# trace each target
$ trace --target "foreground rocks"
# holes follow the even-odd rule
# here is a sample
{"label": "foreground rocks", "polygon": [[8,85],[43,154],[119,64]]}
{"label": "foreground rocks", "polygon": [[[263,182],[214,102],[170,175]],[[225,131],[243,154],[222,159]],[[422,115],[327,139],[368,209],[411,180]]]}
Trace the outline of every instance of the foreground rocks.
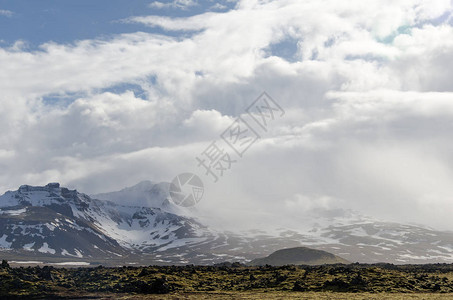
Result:
{"label": "foreground rocks", "polygon": [[362,264],[311,266],[295,266],[291,265],[278,267],[267,266],[255,267],[248,267],[237,263],[214,266],[159,266],[107,268],[103,267],[70,269],[49,267],[29,267],[11,268],[7,262],[3,261],[0,267],[0,297],[22,297],[41,298],[62,297],[76,293],[80,295],[96,293],[115,294],[165,294],[175,292],[252,291],[258,292],[269,291],[292,292],[336,292],[359,293],[363,292],[374,293],[386,292],[397,293],[453,293],[453,264],[408,265],[400,266],[388,264],[366,265]]}

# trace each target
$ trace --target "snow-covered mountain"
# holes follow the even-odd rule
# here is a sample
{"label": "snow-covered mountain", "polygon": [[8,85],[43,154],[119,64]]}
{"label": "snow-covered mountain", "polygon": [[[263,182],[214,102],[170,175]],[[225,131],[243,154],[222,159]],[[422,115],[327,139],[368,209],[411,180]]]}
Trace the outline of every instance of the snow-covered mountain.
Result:
{"label": "snow-covered mountain", "polygon": [[119,190],[119,191],[103,193],[91,195],[92,198],[104,200],[108,200],[118,204],[130,206],[156,207],[161,208],[167,203],[169,184],[164,182],[160,183],[154,183],[150,181],[143,181],[135,185]]}
{"label": "snow-covered mountain", "polygon": [[325,213],[315,218],[316,222],[308,229],[289,230],[284,228],[269,232],[258,230],[238,233],[216,231],[204,225],[185,211],[174,213],[178,208],[169,202],[166,196],[165,184],[142,183],[120,191],[95,196],[106,200],[99,200],[82,193],[62,187],[57,183],[36,187],[25,185],[0,197],[0,250],[12,256],[29,257],[43,256],[94,261],[100,258],[150,264],[155,263],[178,264],[210,264],[227,260],[245,262],[268,255],[279,249],[302,246],[328,251],[353,262],[425,263],[430,262],[453,262],[453,232],[436,231],[422,226],[385,222],[365,217],[353,212]]}
{"label": "snow-covered mountain", "polygon": [[97,200],[76,191],[61,187],[55,182],[42,187],[22,186],[16,191],[9,191],[0,197],[0,247],[21,251],[26,251],[71,257],[96,257],[121,256],[138,252],[151,252],[155,250],[169,248],[204,241],[209,234],[208,229],[193,219],[165,212],[158,208],[119,205],[109,201]]}
{"label": "snow-covered mountain", "polygon": [[118,191],[95,194],[90,196],[95,199],[107,200],[123,206],[134,206],[158,208],[164,211],[181,215],[192,215],[193,209],[180,207],[174,204],[169,199],[169,188],[170,184],[165,182],[155,183],[148,181],[143,181],[133,186],[124,188]]}

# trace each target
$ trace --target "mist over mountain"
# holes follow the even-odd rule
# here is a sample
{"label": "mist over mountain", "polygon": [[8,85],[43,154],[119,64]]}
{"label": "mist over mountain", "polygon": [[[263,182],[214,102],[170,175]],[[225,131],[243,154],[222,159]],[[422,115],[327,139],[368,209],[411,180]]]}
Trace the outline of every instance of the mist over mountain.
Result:
{"label": "mist over mountain", "polygon": [[93,198],[112,201],[118,204],[138,206],[161,207],[168,196],[169,183],[153,183],[150,181],[143,181],[133,186],[124,188],[118,191],[112,192],[103,193],[91,195]]}
{"label": "mist over mountain", "polygon": [[[160,182],[170,182],[178,173],[191,172],[201,176],[209,196],[196,209],[215,220],[223,218],[240,228],[255,224],[277,228],[280,222],[295,218],[309,207],[322,203],[331,208],[351,209],[380,220],[421,224],[444,230],[453,229],[453,184],[452,133],[453,129],[453,56],[453,3],[449,1],[405,0],[383,1],[291,0],[246,0],[213,2],[193,0],[149,1],[117,1],[98,0],[87,6],[61,5],[59,1],[36,2],[25,6],[18,1],[2,1],[0,13],[0,193],[14,189],[25,183],[36,185],[57,182],[91,195],[119,191],[150,178],[155,187],[145,183],[136,191],[158,193],[156,198],[129,197],[137,205],[160,206]],[[256,134],[253,145],[240,155],[220,137],[239,118],[246,118],[252,108],[257,119],[247,123]],[[235,161],[216,182],[196,160],[214,142]],[[256,100],[265,91],[279,107],[274,115],[265,109],[254,110]],[[101,195],[125,206],[121,196]]]}
{"label": "mist over mountain", "polygon": [[0,261],[0,298],[207,298],[364,298],[375,297],[402,298],[453,297],[453,0],[256,0],[0,1]]}
{"label": "mist over mountain", "polygon": [[[50,183],[45,186],[22,185],[18,190],[5,192],[0,198],[0,246],[3,254],[23,260],[40,257],[81,260],[91,262],[109,257],[117,262],[172,264],[210,264],[225,261],[237,261],[246,263],[254,259],[261,258],[283,248],[304,247],[327,251],[352,262],[424,263],[429,262],[453,262],[453,232],[437,231],[426,227],[399,223],[386,222],[360,215],[351,211],[322,211],[318,208],[316,222],[312,223],[301,219],[301,229],[276,228],[272,230],[224,231],[212,228],[194,215],[197,211],[191,210],[190,214],[169,212],[174,206],[165,195],[164,184],[153,184],[149,182],[142,182],[137,185],[115,192],[102,194],[102,198],[109,198],[114,201],[96,199],[80,192],[62,187],[57,183]],[[155,206],[145,206],[146,202]]]}
{"label": "mist over mountain", "polygon": [[130,187],[124,188],[118,191],[97,194],[91,195],[92,198],[102,200],[107,200],[120,205],[131,206],[138,206],[158,208],[164,211],[179,214],[188,214],[195,209],[193,208],[183,208],[174,204],[169,198],[169,188],[170,184],[165,182],[155,183],[148,181],[142,181],[137,184]]}

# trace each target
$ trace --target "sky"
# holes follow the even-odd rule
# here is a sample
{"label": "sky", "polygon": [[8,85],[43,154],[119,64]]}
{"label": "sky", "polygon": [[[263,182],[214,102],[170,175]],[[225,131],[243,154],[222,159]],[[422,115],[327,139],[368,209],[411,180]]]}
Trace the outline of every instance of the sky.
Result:
{"label": "sky", "polygon": [[[43,185],[53,181],[89,194],[118,190],[145,180],[168,183],[178,174],[186,172],[198,174],[206,189],[197,209],[230,227],[279,226],[287,220],[301,223],[310,210],[351,210],[380,219],[421,224],[441,229],[452,229],[453,190],[453,0],[349,0],[239,0],[209,1],[186,0],[156,1],[78,0],[50,1],[0,0],[0,192],[17,189],[22,184]],[[251,127],[259,138],[240,156],[225,144],[225,133],[240,117]],[[263,129],[246,111],[264,91],[281,108]],[[216,181],[199,162],[214,143],[232,162]]]}

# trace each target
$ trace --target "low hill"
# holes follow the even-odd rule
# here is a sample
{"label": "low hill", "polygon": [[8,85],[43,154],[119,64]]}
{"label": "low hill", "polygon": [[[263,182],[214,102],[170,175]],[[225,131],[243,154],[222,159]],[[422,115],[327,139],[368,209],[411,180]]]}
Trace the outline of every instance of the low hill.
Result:
{"label": "low hill", "polygon": [[340,257],[325,251],[313,249],[305,247],[297,247],[293,248],[283,249],[274,252],[268,256],[263,258],[254,259],[248,264],[253,266],[264,265],[280,266],[287,265],[313,265],[332,264],[341,263],[348,264],[348,261]]}

